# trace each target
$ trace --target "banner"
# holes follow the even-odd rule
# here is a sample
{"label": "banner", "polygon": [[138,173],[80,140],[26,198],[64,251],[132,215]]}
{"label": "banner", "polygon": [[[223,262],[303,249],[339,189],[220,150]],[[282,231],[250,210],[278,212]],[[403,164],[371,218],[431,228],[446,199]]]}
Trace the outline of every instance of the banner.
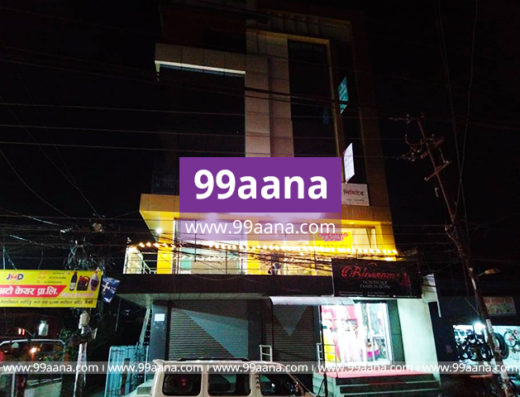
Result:
{"label": "banner", "polygon": [[341,159],[337,157],[249,157],[245,158],[237,157],[181,157],[179,161],[180,189],[179,201],[180,211],[184,213],[249,213],[253,212],[270,213],[341,213]]}
{"label": "banner", "polygon": [[0,270],[0,307],[75,307],[79,308],[96,307],[102,273],[101,271],[75,271],[53,270]]}
{"label": "banner", "polygon": [[417,267],[414,263],[408,262],[395,262],[371,260],[347,259],[333,259],[332,264],[335,295],[339,296],[392,297],[420,297],[421,293],[421,281]]}
{"label": "banner", "polygon": [[115,294],[120,283],[120,280],[118,280],[114,278],[104,276],[102,280],[102,289],[101,293],[104,301],[108,303],[110,303],[115,295]]}

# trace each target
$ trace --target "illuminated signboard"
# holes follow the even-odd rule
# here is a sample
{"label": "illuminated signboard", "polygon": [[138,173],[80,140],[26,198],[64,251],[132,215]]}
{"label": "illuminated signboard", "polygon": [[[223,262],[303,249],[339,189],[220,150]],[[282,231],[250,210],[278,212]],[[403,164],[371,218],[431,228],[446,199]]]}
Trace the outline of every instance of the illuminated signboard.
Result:
{"label": "illuminated signboard", "polygon": [[344,174],[345,182],[347,182],[355,175],[354,160],[353,149],[353,145],[351,142],[344,152],[343,158]]}
{"label": "illuminated signboard", "polygon": [[102,276],[102,271],[75,271],[53,270],[0,270],[0,307],[76,307],[81,308],[96,307]]}

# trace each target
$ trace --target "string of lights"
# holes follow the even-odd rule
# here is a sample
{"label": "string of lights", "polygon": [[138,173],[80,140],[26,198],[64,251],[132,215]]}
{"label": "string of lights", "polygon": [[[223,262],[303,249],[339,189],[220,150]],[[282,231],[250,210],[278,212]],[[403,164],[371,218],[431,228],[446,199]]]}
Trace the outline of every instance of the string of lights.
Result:
{"label": "string of lights", "polygon": [[[338,247],[314,245],[265,244],[261,245],[253,245],[207,242],[203,243],[195,244],[194,246],[204,249],[209,249],[222,250],[234,253],[241,253],[243,254],[251,252],[267,251],[274,252],[290,252],[299,253],[304,256],[305,253],[336,254],[351,254],[375,256],[387,256],[391,255],[398,256],[398,251],[394,249],[362,248]],[[148,241],[146,242],[140,242],[129,246],[130,249],[169,249],[174,250],[179,248],[193,245],[189,243],[180,243],[154,242]]]}

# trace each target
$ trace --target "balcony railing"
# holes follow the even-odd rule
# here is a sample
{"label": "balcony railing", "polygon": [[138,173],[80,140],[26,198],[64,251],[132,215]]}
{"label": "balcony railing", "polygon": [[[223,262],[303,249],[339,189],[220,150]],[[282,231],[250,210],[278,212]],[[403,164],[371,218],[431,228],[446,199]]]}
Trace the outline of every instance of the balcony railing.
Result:
{"label": "balcony railing", "polygon": [[[260,255],[254,258],[250,258],[246,255],[234,255],[225,253],[221,255],[206,255],[194,252],[185,252],[178,250],[168,256],[168,274],[214,274],[237,275],[263,275],[284,276],[295,275],[318,276],[331,276],[330,258],[316,258],[300,255]],[[164,270],[164,263],[158,266],[158,252],[140,251],[133,247],[129,247],[126,252],[124,270],[124,274],[148,274],[165,273],[157,270],[160,266]]]}

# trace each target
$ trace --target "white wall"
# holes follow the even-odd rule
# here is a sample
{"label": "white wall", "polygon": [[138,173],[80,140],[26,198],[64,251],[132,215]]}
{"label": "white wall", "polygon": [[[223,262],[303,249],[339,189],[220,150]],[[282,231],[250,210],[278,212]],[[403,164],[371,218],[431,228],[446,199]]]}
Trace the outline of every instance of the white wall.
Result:
{"label": "white wall", "polygon": [[[433,368],[437,363],[437,358],[435,346],[434,337],[428,305],[420,299],[398,299],[398,310],[400,319],[405,360],[407,365],[418,366],[413,370],[421,370],[421,365],[429,365]],[[435,371],[427,371],[434,373]]]}

